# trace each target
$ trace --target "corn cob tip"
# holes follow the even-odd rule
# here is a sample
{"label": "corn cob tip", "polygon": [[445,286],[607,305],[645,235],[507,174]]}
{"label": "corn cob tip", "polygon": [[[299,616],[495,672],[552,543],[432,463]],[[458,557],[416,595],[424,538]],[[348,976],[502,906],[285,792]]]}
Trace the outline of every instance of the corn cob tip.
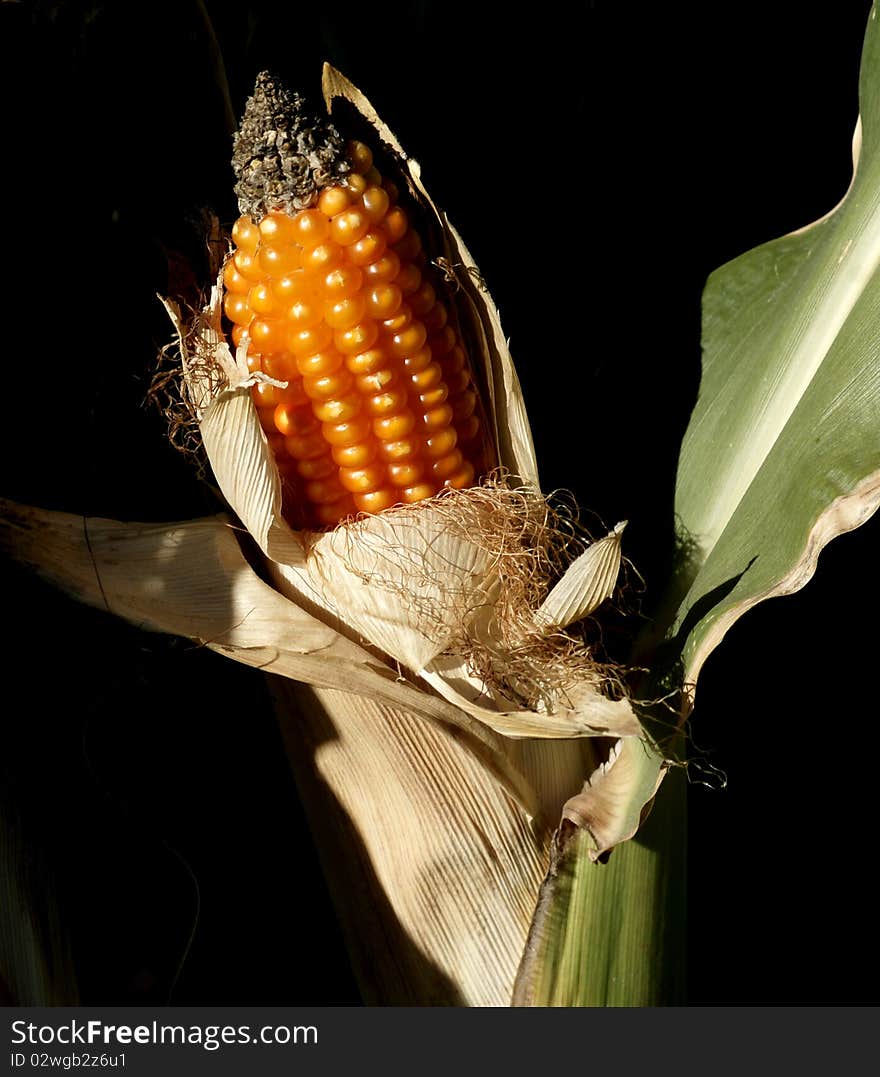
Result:
{"label": "corn cob tip", "polygon": [[253,95],[248,100],[239,130],[234,137],[233,169],[237,179],[235,189],[241,214],[258,219],[270,211],[293,212],[313,206],[321,189],[348,174],[351,168],[345,142],[326,117],[309,110],[304,97],[290,91],[271,72],[263,71],[258,75]]}

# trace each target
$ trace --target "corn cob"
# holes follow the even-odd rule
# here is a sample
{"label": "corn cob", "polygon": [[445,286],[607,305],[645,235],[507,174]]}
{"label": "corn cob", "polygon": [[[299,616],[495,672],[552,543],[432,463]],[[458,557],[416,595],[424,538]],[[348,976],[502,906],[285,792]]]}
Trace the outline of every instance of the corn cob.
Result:
{"label": "corn cob", "polygon": [[370,148],[360,140],[344,143],[332,125],[307,115],[303,102],[263,72],[246,109],[233,158],[241,215],[231,230],[234,249],[224,268],[225,307],[234,346],[246,343],[248,367],[286,386],[260,382],[251,391],[285,486],[285,514],[295,526],[330,527],[351,514],[379,512],[394,505],[419,502],[447,487],[467,488],[492,460],[473,376],[451,309],[440,297],[420,237],[399,201],[396,185],[377,171]]}

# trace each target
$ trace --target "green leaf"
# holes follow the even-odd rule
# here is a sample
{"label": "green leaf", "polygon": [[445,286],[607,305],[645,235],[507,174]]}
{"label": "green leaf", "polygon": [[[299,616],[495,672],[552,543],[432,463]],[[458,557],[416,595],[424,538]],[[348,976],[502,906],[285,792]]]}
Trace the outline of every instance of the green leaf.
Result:
{"label": "green leaf", "polygon": [[738,617],[761,600],[800,589],[812,575],[819,552],[832,538],[863,523],[880,505],[880,126],[880,34],[875,7],[871,11],[863,54],[860,87],[861,122],[854,140],[855,173],[843,202],[817,223],[763,245],[719,268],[708,280],[703,303],[703,374],[699,397],[682,445],[675,504],[688,557],[673,607],[674,653],[682,656],[685,679],[693,684],[704,661]]}

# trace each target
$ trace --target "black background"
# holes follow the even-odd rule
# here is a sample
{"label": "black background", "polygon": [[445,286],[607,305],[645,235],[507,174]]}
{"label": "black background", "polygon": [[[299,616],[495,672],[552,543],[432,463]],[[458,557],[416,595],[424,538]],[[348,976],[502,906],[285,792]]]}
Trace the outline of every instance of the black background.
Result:
{"label": "black background", "polygon": [[[577,3],[522,7],[432,2],[327,5],[208,2],[238,110],[258,70],[271,65],[302,89],[318,93],[321,60],[328,58],[364,90],[422,168],[427,185],[464,236],[500,308],[529,405],[545,490],[564,486],[606,524],[629,518],[625,549],[653,593],[669,566],[675,457],[698,387],[700,292],[709,271],[752,246],[814,220],[838,201],[849,181],[860,49],[869,5]],[[260,676],[181,641],[150,636],[68,602],[11,569],[4,570],[8,667],[1,743],[8,801],[19,808],[42,878],[54,880],[74,950],[84,1001],[97,1003],[256,1004],[356,1002],[357,997]],[[162,419],[143,404],[156,353],[169,331],[154,295],[178,284],[180,258],[198,251],[194,220],[205,205],[234,220],[228,137],[199,4],[25,1],[0,4],[4,117],[4,413],[2,494],[49,507],[129,519],[178,519],[215,511],[211,496],[165,442]],[[690,1003],[856,1003],[877,1001],[873,793],[878,520],[832,543],[808,589],[747,614],[704,668],[694,722],[696,742],[728,777],[727,788],[690,790]]]}

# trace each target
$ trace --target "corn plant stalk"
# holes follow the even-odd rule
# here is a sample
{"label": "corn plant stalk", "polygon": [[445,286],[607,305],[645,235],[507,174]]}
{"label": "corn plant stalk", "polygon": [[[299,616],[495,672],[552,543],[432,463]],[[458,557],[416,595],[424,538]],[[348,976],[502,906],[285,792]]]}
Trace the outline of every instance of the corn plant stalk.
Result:
{"label": "corn plant stalk", "polygon": [[634,838],[618,847],[605,865],[590,865],[587,834],[565,822],[555,834],[548,871],[542,887],[515,988],[513,1004],[519,1006],[653,1006],[685,1003],[686,901],[685,878],[686,840],[685,787],[684,772],[677,769],[667,778],[657,794],[652,810]]}

